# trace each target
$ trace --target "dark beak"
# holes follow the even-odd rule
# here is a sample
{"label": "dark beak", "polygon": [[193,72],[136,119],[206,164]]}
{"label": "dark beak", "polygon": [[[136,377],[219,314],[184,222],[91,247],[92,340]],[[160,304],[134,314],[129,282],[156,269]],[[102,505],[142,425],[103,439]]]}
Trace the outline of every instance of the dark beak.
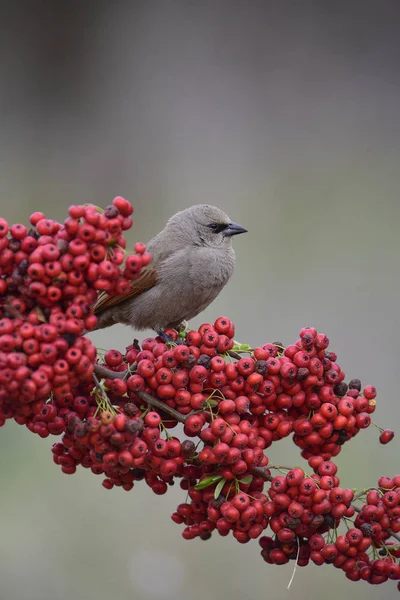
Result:
{"label": "dark beak", "polygon": [[230,222],[228,226],[223,232],[224,235],[229,237],[248,232],[245,228],[238,224],[234,222]]}

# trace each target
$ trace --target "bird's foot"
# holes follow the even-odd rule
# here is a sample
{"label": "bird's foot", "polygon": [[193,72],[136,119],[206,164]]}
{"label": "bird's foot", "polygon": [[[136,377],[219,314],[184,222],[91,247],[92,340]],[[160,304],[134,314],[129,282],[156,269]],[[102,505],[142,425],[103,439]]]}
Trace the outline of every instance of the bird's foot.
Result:
{"label": "bird's foot", "polygon": [[183,339],[179,337],[176,340],[171,336],[167,334],[161,329],[156,329],[155,331],[157,334],[165,344],[180,345],[184,344],[185,343]]}

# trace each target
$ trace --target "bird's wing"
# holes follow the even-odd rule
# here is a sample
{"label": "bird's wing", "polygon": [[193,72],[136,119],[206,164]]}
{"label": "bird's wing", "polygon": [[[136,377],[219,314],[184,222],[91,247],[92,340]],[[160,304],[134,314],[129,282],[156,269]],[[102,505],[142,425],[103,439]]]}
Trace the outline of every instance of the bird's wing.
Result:
{"label": "bird's wing", "polygon": [[110,296],[105,292],[100,293],[94,307],[94,314],[98,315],[107,309],[117,305],[129,299],[137,296],[156,285],[158,281],[156,270],[151,266],[150,266],[143,270],[141,274],[137,279],[132,281],[130,290],[125,294],[119,294],[112,296]]}

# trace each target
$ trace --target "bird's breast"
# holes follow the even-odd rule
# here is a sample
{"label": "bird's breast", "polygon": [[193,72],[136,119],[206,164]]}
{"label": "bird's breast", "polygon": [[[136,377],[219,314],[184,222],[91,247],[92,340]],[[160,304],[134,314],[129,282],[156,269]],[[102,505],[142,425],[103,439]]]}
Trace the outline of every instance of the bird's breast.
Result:
{"label": "bird's breast", "polygon": [[189,273],[190,281],[199,288],[206,289],[210,287],[222,288],[228,281],[233,274],[235,263],[235,254],[232,247],[223,249],[207,248],[201,248],[191,256]]}

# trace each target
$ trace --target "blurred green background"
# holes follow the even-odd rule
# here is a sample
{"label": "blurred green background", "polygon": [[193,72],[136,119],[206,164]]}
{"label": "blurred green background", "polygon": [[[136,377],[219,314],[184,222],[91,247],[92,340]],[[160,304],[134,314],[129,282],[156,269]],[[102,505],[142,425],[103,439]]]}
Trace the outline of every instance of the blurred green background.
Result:
{"label": "blurred green background", "polygon": [[[234,277],[215,302],[192,325],[227,315],[236,322],[238,340],[254,345],[276,340],[293,343],[301,326],[312,325],[327,334],[345,372],[379,388],[376,422],[400,430],[398,361],[399,357],[400,93],[399,50],[400,5],[397,1],[298,2],[294,1],[163,0],[120,2],[58,0],[1,3],[0,163],[1,215],[14,222],[26,221],[30,212],[37,209],[58,220],[65,218],[69,203],[91,202],[105,207],[115,195],[125,195],[135,206],[135,224],[128,243],[150,239],[176,210],[201,202],[217,204],[250,232],[235,240],[237,266]],[[142,600],[259,599],[333,599],[351,594],[353,600],[388,599],[396,595],[393,582],[376,589],[361,582],[354,585],[332,567],[298,569],[290,591],[286,589],[294,566],[270,567],[261,560],[257,543],[242,546],[230,538],[213,538],[210,542],[184,541],[169,515],[185,497],[177,486],[161,499],[140,483],[130,492],[103,490],[100,478],[83,469],[71,478],[52,463],[50,448],[54,439],[43,440],[8,422],[0,434],[0,600],[129,599]],[[380,474],[399,473],[399,436],[390,446],[380,446],[373,427],[351,442],[338,458],[343,486],[362,488],[374,484]],[[92,335],[98,346],[125,349],[134,332],[119,326]],[[286,441],[271,449],[271,462],[298,464],[300,460],[292,444]]]}

